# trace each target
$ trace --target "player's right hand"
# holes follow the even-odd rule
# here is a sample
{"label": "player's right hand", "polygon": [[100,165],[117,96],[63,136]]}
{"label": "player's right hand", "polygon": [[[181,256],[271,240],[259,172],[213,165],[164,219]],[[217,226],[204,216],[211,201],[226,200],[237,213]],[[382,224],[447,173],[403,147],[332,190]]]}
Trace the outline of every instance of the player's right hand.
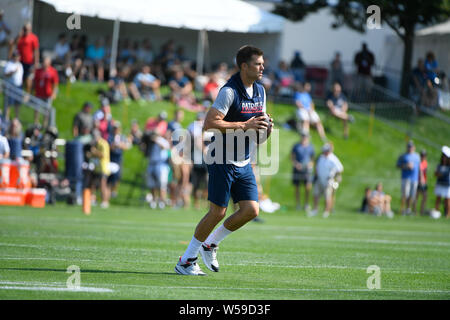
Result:
{"label": "player's right hand", "polygon": [[268,129],[268,123],[266,120],[266,116],[262,115],[264,116],[259,116],[257,117],[255,116],[251,118],[245,122],[245,129],[244,131],[251,129],[257,130],[260,129]]}

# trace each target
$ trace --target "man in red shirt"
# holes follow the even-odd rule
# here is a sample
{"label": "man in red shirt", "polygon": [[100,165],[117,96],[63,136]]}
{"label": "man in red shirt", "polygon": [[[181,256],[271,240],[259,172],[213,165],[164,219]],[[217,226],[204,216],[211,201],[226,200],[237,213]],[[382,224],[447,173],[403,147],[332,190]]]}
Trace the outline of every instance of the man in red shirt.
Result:
{"label": "man in red shirt", "polygon": [[[43,66],[35,71],[34,80],[34,88],[36,97],[37,97],[47,102],[48,106],[50,107],[53,100],[56,98],[59,79],[57,71],[51,66],[51,57],[45,57],[43,61]],[[38,124],[38,113],[39,112],[35,111],[34,121]],[[49,123],[48,122],[48,114],[45,118],[45,124]]]}
{"label": "man in red shirt", "polygon": [[165,136],[168,126],[168,124],[166,120],[167,118],[167,114],[165,111],[161,111],[157,118],[149,118],[146,123],[145,128],[146,131],[151,131],[158,130],[158,132],[161,136]]}
{"label": "man in red shirt", "polygon": [[28,92],[31,87],[31,80],[27,81],[28,77],[32,73],[31,70],[33,66],[37,68],[39,61],[39,41],[37,36],[32,32],[32,28],[31,23],[26,23],[21,31],[17,40],[17,50],[19,51],[21,58],[21,62],[23,66],[24,71],[23,76],[23,83],[26,84],[27,90]]}

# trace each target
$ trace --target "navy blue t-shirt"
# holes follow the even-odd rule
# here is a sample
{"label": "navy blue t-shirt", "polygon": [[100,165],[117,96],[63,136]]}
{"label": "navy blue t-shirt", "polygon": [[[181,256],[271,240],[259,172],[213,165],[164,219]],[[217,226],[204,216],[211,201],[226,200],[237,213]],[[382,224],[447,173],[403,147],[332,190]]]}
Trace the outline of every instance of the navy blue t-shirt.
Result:
{"label": "navy blue t-shirt", "polygon": [[437,170],[440,174],[440,175],[437,179],[437,184],[443,186],[449,187],[450,185],[450,166],[447,166],[439,165],[437,169]]}
{"label": "navy blue t-shirt", "polygon": [[331,100],[335,108],[341,109],[347,100],[346,96],[341,92],[337,98],[333,93],[328,94],[327,100]]}
{"label": "navy blue t-shirt", "polygon": [[313,160],[315,156],[315,152],[313,147],[311,143],[305,146],[300,143],[296,143],[298,144],[295,144],[292,150],[292,152],[295,156],[296,161],[300,162],[302,165],[302,167],[306,168],[306,165]]}
{"label": "navy blue t-shirt", "polygon": [[[244,122],[255,116],[258,116],[261,112],[265,112],[265,93],[264,88],[260,83],[256,82],[253,83],[253,95],[250,97],[241,79],[239,72],[235,73],[221,89],[218,97],[213,105],[213,107],[225,114],[224,121],[235,122]],[[232,142],[227,140],[227,135],[225,133],[222,135],[223,141],[223,149],[224,161],[228,162],[241,162],[249,159],[251,150],[250,145],[252,143],[247,136],[245,140],[245,150],[244,154],[239,154],[237,136],[234,136],[234,155],[232,156],[226,154],[226,146]],[[221,104],[221,98],[220,97],[224,90],[231,90],[233,99],[228,109],[224,112]],[[214,152],[211,153],[214,157]],[[215,137],[211,140],[214,141]],[[233,159],[228,158],[233,157]]]}

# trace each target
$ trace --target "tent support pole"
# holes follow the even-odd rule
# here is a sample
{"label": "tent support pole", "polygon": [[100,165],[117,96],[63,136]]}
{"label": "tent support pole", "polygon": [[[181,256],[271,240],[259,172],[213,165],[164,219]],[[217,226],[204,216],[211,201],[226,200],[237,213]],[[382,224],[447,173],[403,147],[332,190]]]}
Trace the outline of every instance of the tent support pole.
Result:
{"label": "tent support pole", "polygon": [[204,59],[205,46],[206,38],[206,30],[203,29],[199,31],[198,39],[197,52],[197,58],[196,69],[197,75],[202,75],[203,73]]}
{"label": "tent support pole", "polygon": [[117,75],[116,64],[117,54],[118,48],[118,44],[120,29],[120,20],[116,19],[114,22],[112,40],[111,55],[109,72],[109,76],[112,77],[113,73],[115,69]]}

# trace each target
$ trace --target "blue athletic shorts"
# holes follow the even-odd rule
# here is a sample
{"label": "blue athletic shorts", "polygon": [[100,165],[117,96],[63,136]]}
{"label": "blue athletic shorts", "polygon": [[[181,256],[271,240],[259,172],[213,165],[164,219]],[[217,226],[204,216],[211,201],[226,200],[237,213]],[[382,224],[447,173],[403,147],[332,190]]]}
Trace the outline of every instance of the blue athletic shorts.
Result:
{"label": "blue athletic shorts", "polygon": [[258,201],[258,192],[255,177],[250,163],[243,167],[238,167],[231,164],[214,164],[216,163],[207,166],[209,175],[208,186],[208,200],[217,205],[223,207],[228,207],[230,195],[235,203],[245,200],[249,200]]}

